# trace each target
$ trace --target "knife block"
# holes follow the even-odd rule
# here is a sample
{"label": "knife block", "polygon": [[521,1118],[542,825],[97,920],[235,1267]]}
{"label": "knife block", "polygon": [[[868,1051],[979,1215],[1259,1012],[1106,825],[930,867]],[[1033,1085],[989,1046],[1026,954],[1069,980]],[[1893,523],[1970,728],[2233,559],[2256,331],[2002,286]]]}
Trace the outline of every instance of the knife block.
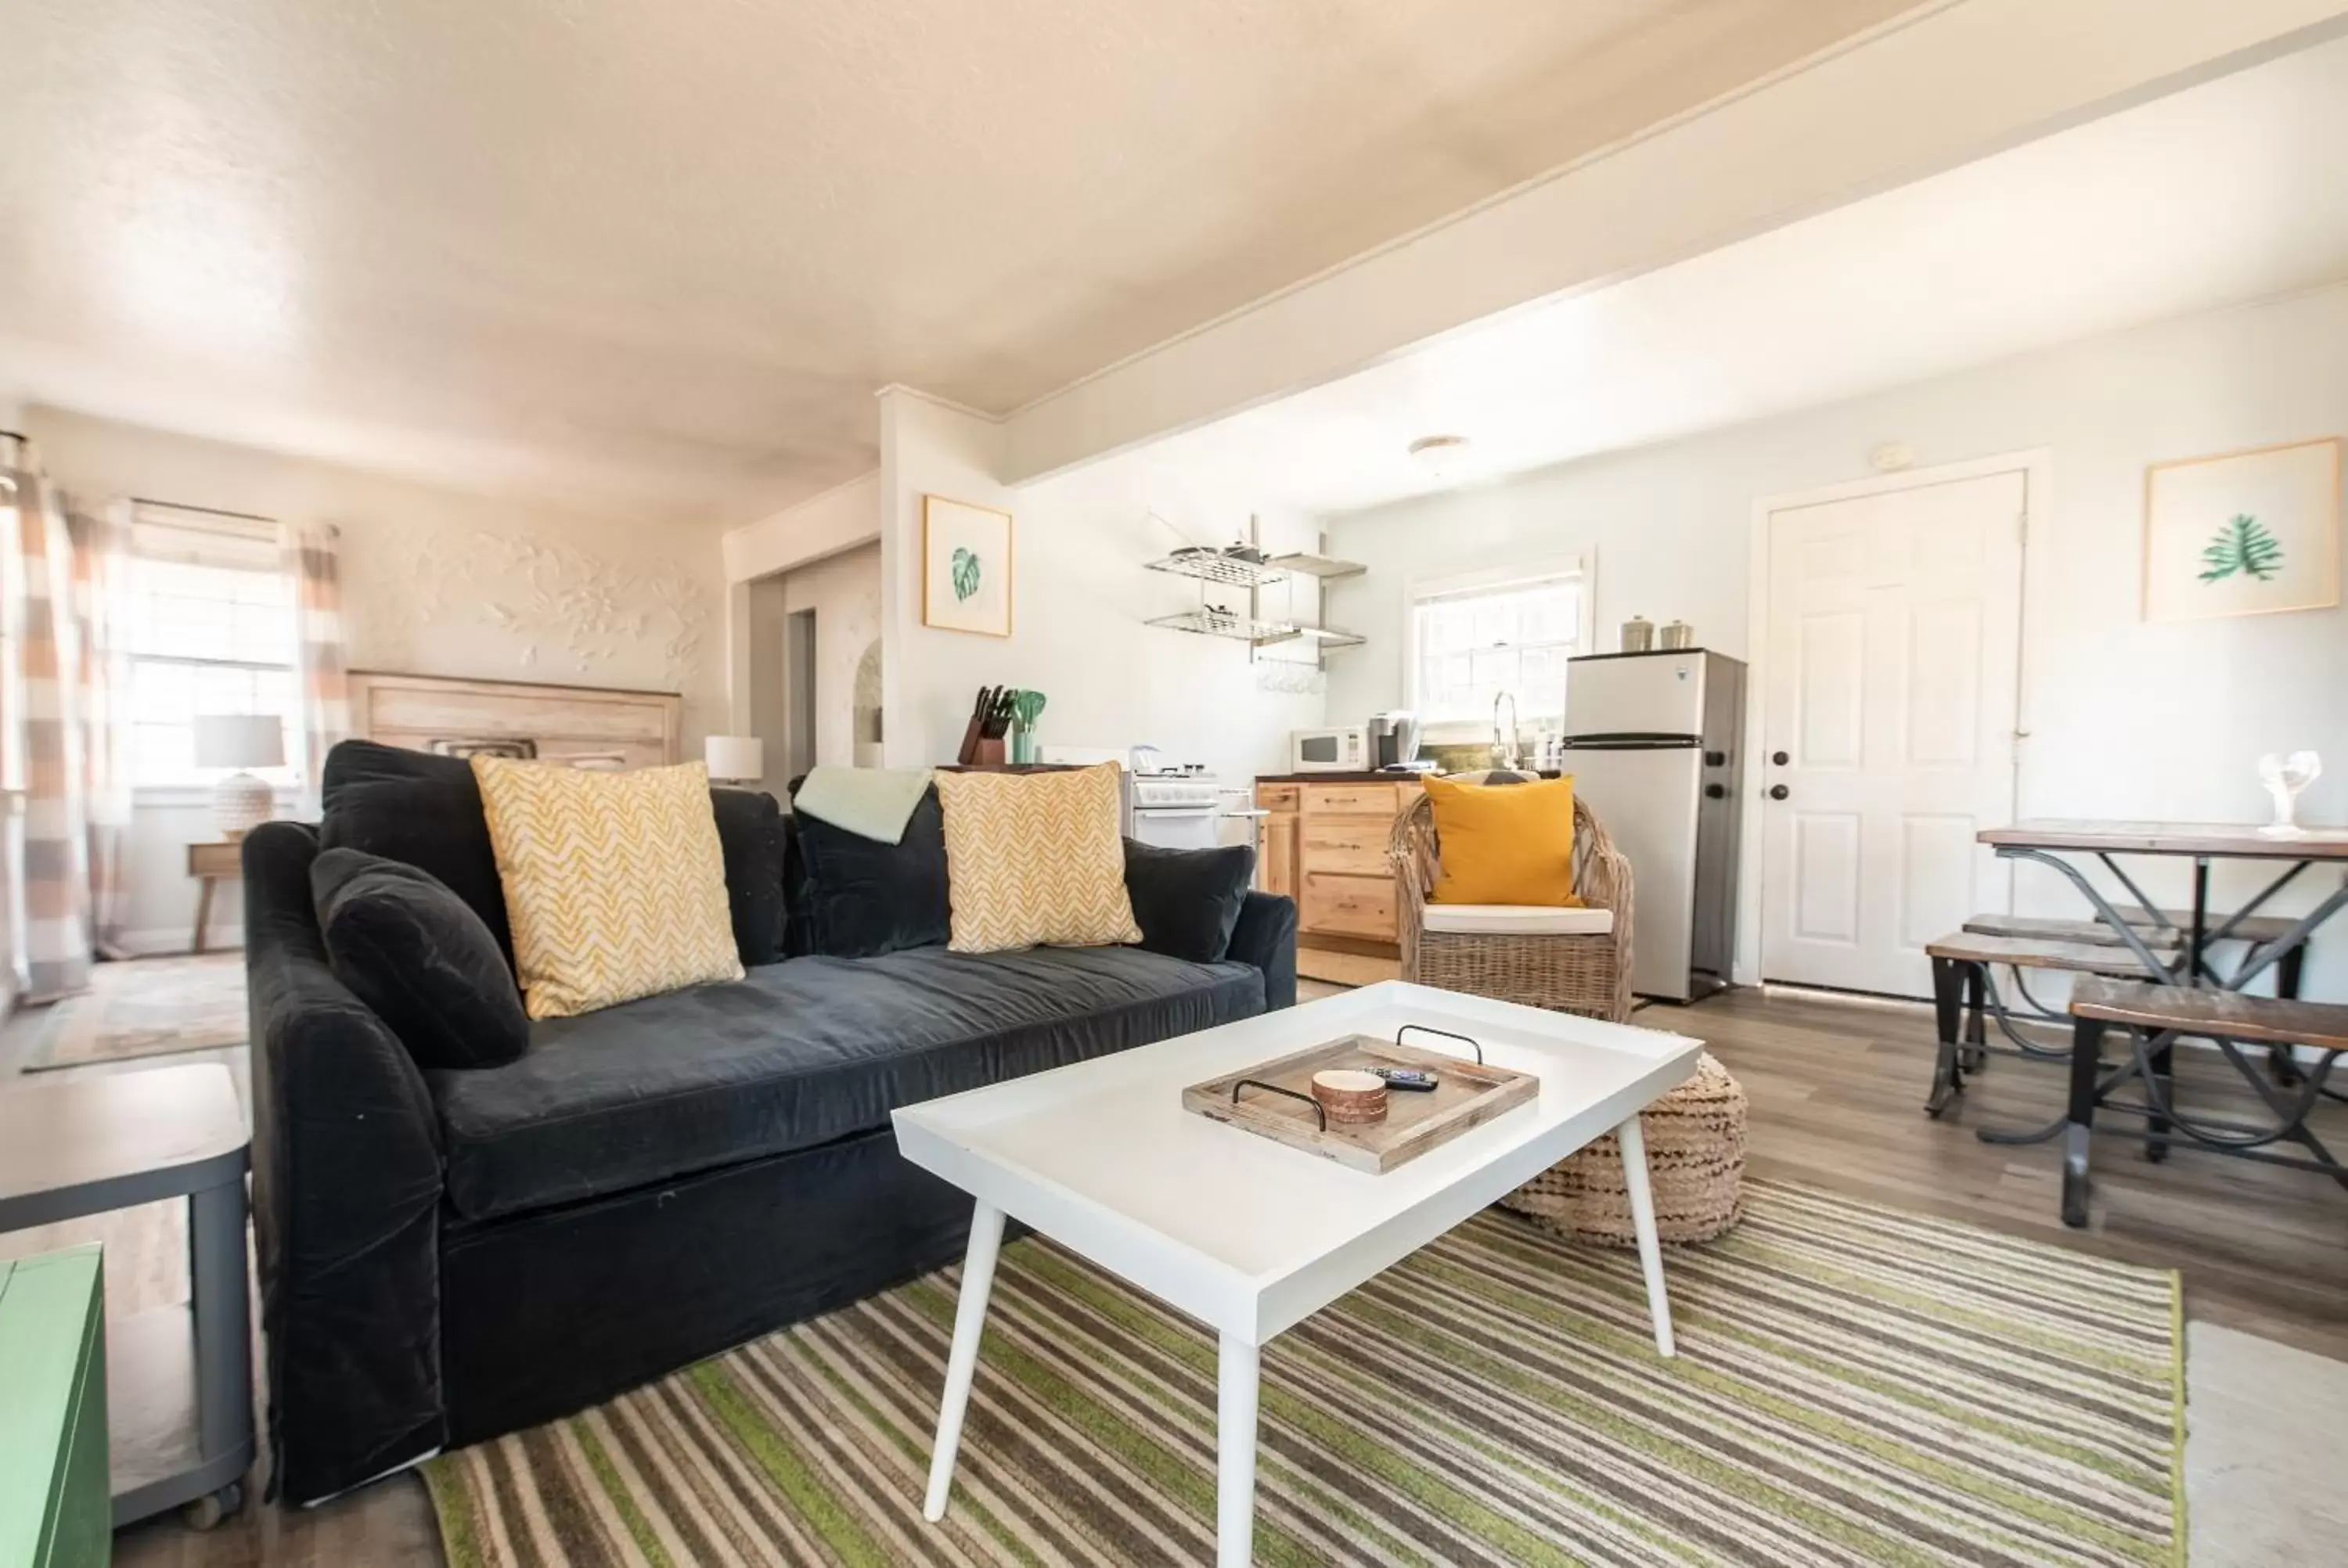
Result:
{"label": "knife block", "polygon": [[1005,761],[1005,741],[1001,737],[989,738],[982,735],[980,722],[974,717],[968,724],[955,760],[957,764],[963,767],[986,766],[1001,766]]}

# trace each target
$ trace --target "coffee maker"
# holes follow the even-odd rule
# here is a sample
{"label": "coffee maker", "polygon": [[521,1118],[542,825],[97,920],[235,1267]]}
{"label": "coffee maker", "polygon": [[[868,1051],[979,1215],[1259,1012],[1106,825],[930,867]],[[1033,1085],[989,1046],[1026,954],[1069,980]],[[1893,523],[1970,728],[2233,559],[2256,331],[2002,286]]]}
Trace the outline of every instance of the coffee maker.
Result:
{"label": "coffee maker", "polygon": [[1366,726],[1369,758],[1372,766],[1382,771],[1423,772],[1427,765],[1417,760],[1420,723],[1415,712],[1396,710],[1373,714]]}

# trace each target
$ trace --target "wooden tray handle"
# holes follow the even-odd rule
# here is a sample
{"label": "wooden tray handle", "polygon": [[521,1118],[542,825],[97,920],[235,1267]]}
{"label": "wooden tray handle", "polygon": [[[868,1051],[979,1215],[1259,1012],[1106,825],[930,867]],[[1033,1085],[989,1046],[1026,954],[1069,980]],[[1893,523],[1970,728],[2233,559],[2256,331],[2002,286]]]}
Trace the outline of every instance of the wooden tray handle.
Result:
{"label": "wooden tray handle", "polygon": [[1255,1079],[1240,1079],[1232,1084],[1231,1101],[1235,1106],[1238,1102],[1241,1089],[1247,1087],[1256,1087],[1302,1102],[1310,1107],[1315,1113],[1318,1130],[1326,1132],[1328,1125],[1326,1111],[1318,1101],[1308,1094]]}
{"label": "wooden tray handle", "polygon": [[1397,1030],[1395,1044],[1400,1045],[1404,1035],[1415,1030],[1468,1044],[1475,1052],[1475,1059],[1478,1065],[1485,1065],[1484,1054],[1479,1043],[1467,1036],[1416,1024],[1406,1024]]}

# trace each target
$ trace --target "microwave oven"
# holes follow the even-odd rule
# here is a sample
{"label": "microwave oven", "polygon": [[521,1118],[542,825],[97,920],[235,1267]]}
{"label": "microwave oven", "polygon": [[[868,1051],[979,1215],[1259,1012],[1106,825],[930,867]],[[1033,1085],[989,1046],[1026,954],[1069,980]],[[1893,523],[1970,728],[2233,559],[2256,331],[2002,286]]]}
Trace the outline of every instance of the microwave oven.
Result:
{"label": "microwave oven", "polygon": [[1334,772],[1361,772],[1370,770],[1365,728],[1360,726],[1295,730],[1291,736],[1291,771],[1297,773]]}

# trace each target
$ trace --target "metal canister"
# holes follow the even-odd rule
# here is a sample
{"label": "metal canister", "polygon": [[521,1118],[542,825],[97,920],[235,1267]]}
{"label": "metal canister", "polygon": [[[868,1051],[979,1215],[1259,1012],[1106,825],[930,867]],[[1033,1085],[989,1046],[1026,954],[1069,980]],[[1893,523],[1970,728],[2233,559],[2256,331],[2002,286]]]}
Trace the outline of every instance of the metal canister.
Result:
{"label": "metal canister", "polygon": [[1693,626],[1683,620],[1674,620],[1663,627],[1660,633],[1659,646],[1665,650],[1682,650],[1693,647],[1694,641]]}
{"label": "metal canister", "polygon": [[1643,652],[1651,650],[1653,645],[1654,627],[1642,616],[1635,616],[1621,625],[1619,648],[1622,652]]}

